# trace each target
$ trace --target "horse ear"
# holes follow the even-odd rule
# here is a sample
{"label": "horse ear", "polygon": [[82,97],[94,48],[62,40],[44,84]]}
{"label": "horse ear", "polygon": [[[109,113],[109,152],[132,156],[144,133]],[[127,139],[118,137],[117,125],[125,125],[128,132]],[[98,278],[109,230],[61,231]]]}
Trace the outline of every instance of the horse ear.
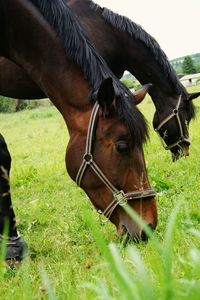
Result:
{"label": "horse ear", "polygon": [[200,96],[200,92],[195,92],[197,93],[189,93],[188,98],[189,101],[191,101],[195,99]]}
{"label": "horse ear", "polygon": [[142,102],[149,90],[152,86],[152,84],[150,83],[148,84],[143,85],[140,89],[139,89],[133,93],[133,101],[135,105],[137,105]]}
{"label": "horse ear", "polygon": [[103,116],[109,115],[108,114],[109,112],[113,103],[114,103],[115,95],[114,87],[113,86],[113,82],[112,78],[106,78],[101,84],[98,91],[97,96],[97,100],[102,110]]}

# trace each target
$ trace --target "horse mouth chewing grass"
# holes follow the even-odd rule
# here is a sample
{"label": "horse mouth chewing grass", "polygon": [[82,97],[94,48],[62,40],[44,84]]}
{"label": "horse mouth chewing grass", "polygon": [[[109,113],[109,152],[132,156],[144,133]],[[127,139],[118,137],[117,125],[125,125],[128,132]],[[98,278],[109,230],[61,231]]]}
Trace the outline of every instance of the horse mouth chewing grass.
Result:
{"label": "horse mouth chewing grass", "polygon": [[[172,158],[173,162],[175,162],[181,158],[182,157],[188,157],[189,155],[189,148],[190,144],[188,143],[183,143],[181,146],[180,144],[179,148],[174,150],[174,152],[172,149]],[[175,148],[179,147],[178,146],[176,147]]]}

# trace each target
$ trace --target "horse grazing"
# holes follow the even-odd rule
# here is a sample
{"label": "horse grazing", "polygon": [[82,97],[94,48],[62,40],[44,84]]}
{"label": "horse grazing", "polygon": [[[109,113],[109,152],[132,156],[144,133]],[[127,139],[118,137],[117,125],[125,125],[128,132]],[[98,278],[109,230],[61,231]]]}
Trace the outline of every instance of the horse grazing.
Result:
{"label": "horse grazing", "polygon": [[[150,90],[150,95],[154,103],[156,109],[153,121],[154,128],[161,138],[165,148],[171,150],[172,154],[173,160],[177,160],[181,154],[189,155],[189,139],[188,126],[190,121],[194,116],[194,109],[191,101],[200,95],[200,93],[189,94],[181,84],[175,72],[171,66],[165,54],[153,37],[152,37],[138,25],[127,18],[114,13],[106,8],[102,8],[98,5],[89,0],[64,0],[78,17],[81,23],[92,43],[107,63],[116,76],[121,77],[124,71],[127,70],[131,73],[143,84],[150,82],[154,85]],[[10,97],[25,99],[42,98],[44,95],[25,73],[12,63],[0,57],[0,69],[7,71],[0,74],[0,93]]]}
{"label": "horse grazing", "polygon": [[[135,99],[128,89],[114,76],[104,61],[94,49],[88,40],[79,24],[69,8],[65,6],[63,0],[54,1],[50,0],[0,0],[0,54],[18,64],[53,102],[62,115],[66,123],[70,137],[66,153],[66,167],[70,176],[77,184],[83,188],[97,210],[101,210],[106,217],[115,224],[119,233],[127,232],[131,238],[146,239],[147,237],[141,228],[130,217],[121,206],[128,201],[130,205],[153,230],[157,226],[157,213],[155,195],[149,184],[142,147],[148,135],[146,124],[142,115],[133,103]],[[9,187],[9,176],[11,160],[5,141],[1,135],[0,160],[0,234],[2,234],[5,222],[9,219],[9,239],[7,247],[7,259],[15,257],[22,259],[23,243],[17,232]],[[144,88],[135,96],[142,99],[148,89]],[[50,27],[50,23],[54,30]]]}

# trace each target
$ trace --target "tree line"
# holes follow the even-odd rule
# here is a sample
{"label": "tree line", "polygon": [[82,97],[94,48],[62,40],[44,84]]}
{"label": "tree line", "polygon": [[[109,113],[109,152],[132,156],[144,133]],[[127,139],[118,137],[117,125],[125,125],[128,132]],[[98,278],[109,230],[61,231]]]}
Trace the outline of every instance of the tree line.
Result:
{"label": "tree line", "polygon": [[183,60],[180,63],[180,60],[175,60],[171,61],[171,63],[177,73],[190,74],[200,73],[200,63],[198,63],[198,60],[195,60],[191,57],[193,56],[185,56]]}

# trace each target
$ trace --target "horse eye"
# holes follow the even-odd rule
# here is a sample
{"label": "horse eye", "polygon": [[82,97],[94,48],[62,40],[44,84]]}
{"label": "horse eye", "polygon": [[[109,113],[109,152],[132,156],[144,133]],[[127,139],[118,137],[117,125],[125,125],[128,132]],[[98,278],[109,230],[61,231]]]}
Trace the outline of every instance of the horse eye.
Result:
{"label": "horse eye", "polygon": [[128,154],[130,150],[129,144],[125,141],[121,141],[117,143],[116,142],[115,148],[116,146],[116,150],[121,154]]}

